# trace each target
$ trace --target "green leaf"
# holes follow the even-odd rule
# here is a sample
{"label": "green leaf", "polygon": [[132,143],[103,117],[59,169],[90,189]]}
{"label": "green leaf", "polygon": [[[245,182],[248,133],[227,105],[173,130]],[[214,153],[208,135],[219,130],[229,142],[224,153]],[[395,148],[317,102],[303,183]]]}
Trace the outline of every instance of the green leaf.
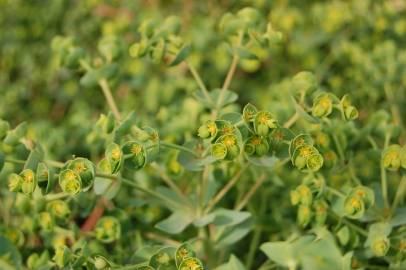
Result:
{"label": "green leaf", "polygon": [[242,59],[257,60],[258,60],[258,56],[252,52],[246,47],[240,46],[236,46],[235,49],[236,54]]}
{"label": "green leaf", "polygon": [[119,145],[119,141],[126,135],[130,133],[131,129],[132,126],[136,124],[137,119],[136,117],[136,113],[133,111],[131,111],[127,116],[115,130],[114,133],[114,142],[118,143]]}
{"label": "green leaf", "polygon": [[233,210],[223,209],[218,209],[213,212],[199,219],[194,222],[194,225],[198,227],[202,227],[207,225],[209,224],[213,224],[217,226],[233,226],[241,223],[251,217],[251,213],[247,212],[242,212]]}
{"label": "green leaf", "polygon": [[228,262],[214,269],[215,270],[246,270],[245,266],[242,263],[236,256],[232,254]]}
{"label": "green leaf", "polygon": [[95,194],[98,195],[102,195],[108,199],[110,200],[114,198],[118,193],[120,189],[121,185],[121,181],[117,179],[118,180],[114,180],[106,178],[96,177],[94,183],[93,189]]}
{"label": "green leaf", "polygon": [[[179,155],[178,156],[178,161],[186,170],[193,171],[199,171],[203,170],[204,166],[215,162],[216,160],[217,159],[210,155],[205,157],[197,157],[188,152],[184,151],[180,151]],[[198,146],[199,142],[195,140],[191,140],[184,145],[183,146],[193,150]]]}
{"label": "green leaf", "polygon": [[278,264],[286,267],[290,267],[290,269],[295,269],[295,268],[298,263],[297,259],[295,256],[295,252],[293,244],[288,242],[281,241],[279,242],[273,242],[262,244],[260,248],[270,259]]}
{"label": "green leaf", "polygon": [[188,227],[192,222],[194,217],[192,216],[190,212],[187,212],[179,210],[172,214],[166,219],[162,221],[155,225],[156,228],[170,234],[176,234],[180,233]]}
{"label": "green leaf", "polygon": [[247,219],[243,222],[237,225],[233,226],[227,226],[223,233],[222,232],[220,236],[218,236],[217,235],[218,239],[216,246],[219,249],[232,245],[240,240],[248,234],[252,229],[254,224],[254,220],[252,218],[248,218],[250,219]]}
{"label": "green leaf", "polygon": [[169,65],[169,66],[173,66],[177,65],[186,59],[189,54],[191,50],[191,45],[189,44],[185,44],[176,55],[175,57]]}
{"label": "green leaf", "polygon": [[253,157],[248,155],[246,155],[246,159],[252,164],[256,166],[268,168],[273,168],[278,162],[279,160],[280,159],[274,156],[273,156]]}
{"label": "green leaf", "polygon": [[3,168],[5,163],[5,154],[4,156],[3,152],[0,151],[0,173]]}
{"label": "green leaf", "polygon": [[202,103],[205,107],[212,109],[214,109],[218,107],[221,108],[236,101],[238,99],[238,95],[236,93],[226,89],[223,95],[220,103],[220,99],[222,90],[220,89],[215,89],[209,92],[210,97],[213,102],[208,101],[202,90],[201,91],[200,89],[196,91],[194,95],[196,99]]}
{"label": "green leaf", "polygon": [[30,169],[34,171],[36,170],[39,163],[44,157],[44,152],[41,146],[42,145],[37,144],[35,148],[31,151],[25,163],[24,168],[25,169]]}
{"label": "green leaf", "polygon": [[[13,267],[9,269],[21,269],[22,258],[18,250],[14,244],[8,239],[3,236],[0,236],[0,267],[4,266],[6,270],[9,265]],[[7,260],[3,259],[7,257],[8,258]]]}
{"label": "green leaf", "polygon": [[290,96],[291,101],[295,108],[297,113],[307,121],[315,124],[320,122],[320,120],[319,119],[312,116],[304,110],[302,106],[301,105],[297,103],[296,99],[291,95]]}

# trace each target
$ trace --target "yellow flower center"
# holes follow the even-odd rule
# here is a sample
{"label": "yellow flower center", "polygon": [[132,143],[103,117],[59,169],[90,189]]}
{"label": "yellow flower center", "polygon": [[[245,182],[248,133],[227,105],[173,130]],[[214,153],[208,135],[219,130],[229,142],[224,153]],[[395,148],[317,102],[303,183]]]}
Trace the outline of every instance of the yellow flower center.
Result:
{"label": "yellow flower center", "polygon": [[224,144],[227,146],[233,146],[235,143],[235,139],[232,137],[226,137],[224,140]]}
{"label": "yellow flower center", "polygon": [[131,148],[131,153],[135,155],[138,155],[140,152],[141,154],[142,148],[140,145],[136,144],[134,144]]}
{"label": "yellow flower center", "polygon": [[85,171],[87,169],[85,164],[83,162],[79,162],[75,164],[75,171],[80,172],[78,173]]}
{"label": "yellow flower center", "polygon": [[111,155],[114,160],[116,160],[120,159],[121,155],[121,153],[119,149],[114,149],[113,151],[112,149]]}

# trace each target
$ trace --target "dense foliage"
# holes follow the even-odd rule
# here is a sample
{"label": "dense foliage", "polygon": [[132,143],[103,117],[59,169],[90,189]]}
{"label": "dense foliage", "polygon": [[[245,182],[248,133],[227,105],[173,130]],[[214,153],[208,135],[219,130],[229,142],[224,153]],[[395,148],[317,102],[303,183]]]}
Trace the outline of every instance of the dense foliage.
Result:
{"label": "dense foliage", "polygon": [[185,270],[304,269],[309,270],[340,269],[406,269],[406,120],[406,2],[397,0],[306,1],[226,0],[218,1],[48,0],[44,1],[0,0],[0,269],[160,269]]}

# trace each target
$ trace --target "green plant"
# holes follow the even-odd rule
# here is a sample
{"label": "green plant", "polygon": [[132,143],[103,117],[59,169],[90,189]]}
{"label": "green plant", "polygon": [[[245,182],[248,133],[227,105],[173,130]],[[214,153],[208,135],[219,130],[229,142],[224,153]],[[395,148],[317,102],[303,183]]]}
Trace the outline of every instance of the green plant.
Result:
{"label": "green plant", "polygon": [[[49,49],[52,53],[52,66],[66,92],[73,91],[73,116],[62,125],[60,133],[53,133],[52,128],[35,123],[0,120],[0,164],[6,184],[2,190],[0,267],[7,269],[171,269],[186,270],[209,269],[270,269],[280,267],[292,269],[365,269],[386,268],[401,269],[405,266],[404,209],[406,154],[404,123],[401,117],[404,94],[396,102],[393,90],[396,85],[405,86],[392,72],[405,66],[404,56],[397,58],[392,44],[385,43],[370,56],[365,54],[340,29],[352,21],[343,14],[357,2],[314,3],[312,12],[322,18],[329,12],[336,18],[325,18],[320,35],[330,44],[337,33],[340,47],[318,66],[304,65],[300,67],[315,72],[294,70],[271,87],[269,92],[251,90],[257,88],[270,57],[275,60],[271,69],[290,70],[281,58],[283,47],[289,45],[290,56],[309,64],[322,56],[298,42],[290,42],[291,23],[271,22],[261,14],[258,0],[258,8],[246,7],[221,15],[214,30],[207,30],[210,40],[218,44],[219,52],[211,48],[206,59],[200,51],[212,47],[206,44],[200,47],[198,36],[182,29],[186,24],[180,17],[169,16],[164,19],[154,15],[136,20],[136,34],[127,39],[120,27],[134,30],[130,22],[116,18],[98,39],[97,44],[90,48],[78,38],[61,34],[53,38]],[[333,75],[324,75],[333,64],[347,76],[350,71],[358,80],[351,81],[356,86],[371,75],[388,78],[383,85],[385,97],[373,97],[374,93],[346,91]],[[270,18],[279,17],[285,10],[294,23],[304,20],[296,8],[276,4]],[[205,67],[212,62],[219,64],[223,61],[229,64],[222,85],[217,85],[223,74]],[[380,60],[391,58],[393,69],[361,65],[373,61],[369,57]],[[91,108],[98,112],[100,92],[109,108],[94,119]],[[127,94],[130,87],[148,87],[143,93]],[[246,72],[256,72],[255,79],[237,74],[239,67]],[[402,17],[389,9],[384,20]],[[347,58],[359,66],[347,71]],[[382,105],[388,106],[389,114],[383,110],[373,112]],[[159,76],[167,72],[171,75],[161,82]],[[362,18],[365,14],[358,14],[352,14],[354,18]],[[38,135],[41,130],[54,136]],[[150,72],[143,73],[142,68],[149,68]],[[377,9],[373,16],[382,16]],[[209,71],[201,74],[198,68]],[[238,88],[237,82],[247,88]]]}

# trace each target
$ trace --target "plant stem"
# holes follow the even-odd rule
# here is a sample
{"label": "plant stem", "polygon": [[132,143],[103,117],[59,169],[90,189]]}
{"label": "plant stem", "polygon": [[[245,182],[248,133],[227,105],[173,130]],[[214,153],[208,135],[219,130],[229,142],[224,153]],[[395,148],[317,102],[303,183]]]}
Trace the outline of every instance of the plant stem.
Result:
{"label": "plant stem", "polygon": [[334,217],[337,221],[341,222],[350,227],[362,235],[366,237],[368,236],[368,232],[366,230],[351,222],[345,218],[344,217],[340,217],[336,214],[331,211],[329,212],[330,216]]}
{"label": "plant stem", "polygon": [[239,211],[244,208],[249,201],[256,192],[261,185],[265,182],[266,178],[266,174],[264,172],[258,179],[248,192],[242,199],[235,207],[234,209],[238,211]]}
{"label": "plant stem", "polygon": [[[382,161],[380,165],[381,171],[381,182],[382,196],[384,201],[385,207],[385,208],[389,208],[388,190],[387,185],[387,177],[386,170],[383,165],[383,163]],[[386,149],[389,145],[391,134],[390,130],[389,132],[386,133],[385,137],[384,148],[382,149]]]}
{"label": "plant stem", "polygon": [[[257,225],[255,228],[252,238],[249,250],[246,261],[246,269],[251,269],[253,264],[256,251],[259,244],[260,239],[262,231],[262,226]],[[267,204],[268,192],[263,192],[261,198],[259,211],[258,216],[262,217],[265,213],[267,208]]]}
{"label": "plant stem", "polygon": [[[228,90],[230,86],[237,67],[239,61],[239,57],[238,54],[234,53],[231,64],[223,84],[216,104],[216,109],[212,112],[215,119],[220,109],[220,107],[224,100],[226,91]],[[239,40],[238,44],[239,46],[242,42],[244,32],[240,30],[239,36]]]}
{"label": "plant stem", "polygon": [[160,146],[161,146],[174,149],[181,151],[184,151],[189,153],[196,157],[199,157],[199,155],[194,151],[193,150],[186,147],[171,143],[163,141],[160,141]]}
{"label": "plant stem", "polygon": [[326,189],[334,195],[336,195],[338,197],[345,198],[345,194],[343,194],[343,193],[339,191],[334,188],[327,186],[326,185]]}
{"label": "plant stem", "polygon": [[63,199],[63,198],[71,196],[70,194],[63,192],[59,192],[61,193],[49,194],[45,195],[44,198],[46,201],[50,201],[54,200]]}
{"label": "plant stem", "polygon": [[290,128],[299,118],[299,114],[298,112],[294,112],[296,113],[294,114],[284,123],[283,127],[286,128]]}
{"label": "plant stem", "polygon": [[151,167],[155,169],[159,174],[162,180],[175,192],[182,198],[186,200],[184,201],[187,201],[187,198],[175,183],[163,170],[159,165],[154,162],[154,163],[151,164]]}
{"label": "plant stem", "polygon": [[237,182],[240,178],[240,177],[243,173],[248,167],[248,164],[245,164],[228,182],[215,196],[214,198],[213,198],[209,201],[205,210],[204,213],[209,213],[214,206],[224,197],[227,193]]}
{"label": "plant stem", "polygon": [[182,204],[171,199],[159,193],[147,188],[137,184],[130,180],[123,178],[121,178],[122,183],[127,185],[133,188],[152,196],[156,198],[164,201],[176,207],[182,206]]}
{"label": "plant stem", "polygon": [[117,121],[120,122],[121,120],[121,115],[118,109],[114,99],[107,81],[104,77],[103,79],[100,79],[99,82],[98,82],[101,88],[109,106],[113,113]]}
{"label": "plant stem", "polygon": [[192,64],[188,61],[185,61],[191,73],[199,87],[202,91],[204,95],[208,102],[213,103],[213,101],[204,83],[199,74]]}
{"label": "plant stem", "polygon": [[23,160],[19,160],[15,159],[5,158],[5,162],[10,163],[16,164],[20,164],[24,165],[25,163],[25,161]]}
{"label": "plant stem", "polygon": [[339,156],[341,160],[342,161],[344,162],[345,161],[345,157],[343,149],[339,140],[337,136],[333,131],[331,134],[334,142],[336,146]]}
{"label": "plant stem", "polygon": [[399,203],[403,197],[405,193],[406,189],[406,176],[403,176],[400,182],[399,183],[398,188],[395,195],[391,208],[391,213],[393,214],[395,211]]}
{"label": "plant stem", "polygon": [[48,165],[52,167],[61,168],[65,165],[63,162],[56,161],[52,160],[45,160],[44,162]]}

